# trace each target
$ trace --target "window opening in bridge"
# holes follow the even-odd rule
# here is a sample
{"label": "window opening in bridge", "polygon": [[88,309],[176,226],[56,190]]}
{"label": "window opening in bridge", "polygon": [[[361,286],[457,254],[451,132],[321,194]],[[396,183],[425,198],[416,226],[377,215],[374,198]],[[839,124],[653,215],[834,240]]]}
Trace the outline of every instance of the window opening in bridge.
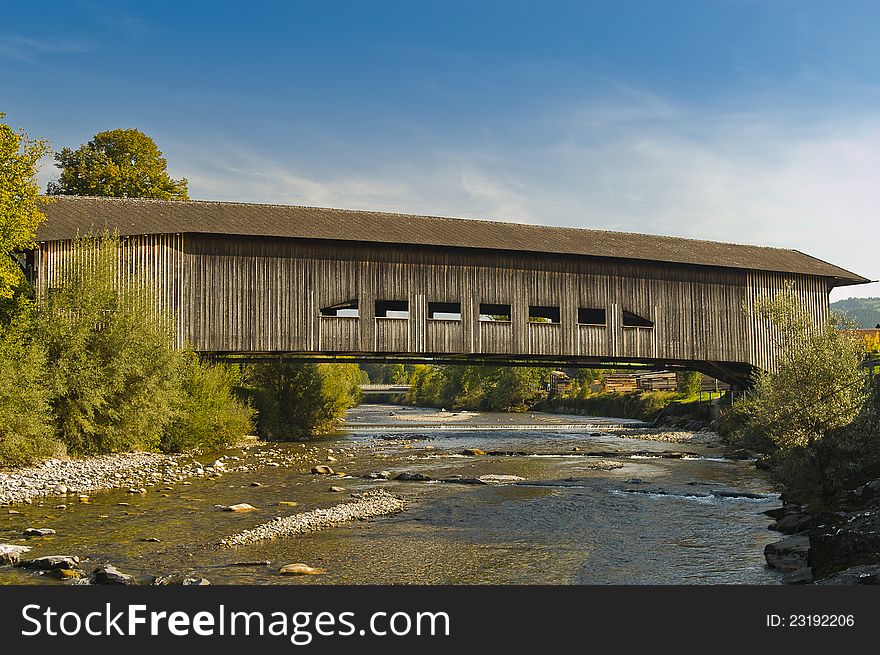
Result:
{"label": "window opening in bridge", "polygon": [[590,308],[578,308],[578,323],[582,325],[596,325],[605,326],[607,321],[606,318],[606,309]]}
{"label": "window opening in bridge", "polygon": [[486,322],[511,322],[511,306],[508,304],[501,304],[481,303],[479,307],[479,320]]}
{"label": "window opening in bridge", "polygon": [[560,324],[560,308],[551,306],[529,306],[529,310],[528,321],[532,323],[537,323]]}
{"label": "window opening in bridge", "polygon": [[388,318],[409,319],[409,310],[408,301],[404,300],[378,300],[375,304],[375,316],[378,318]]}
{"label": "window opening in bridge", "polygon": [[320,309],[320,316],[331,317],[338,317],[355,318],[359,317],[358,301],[356,299],[346,301],[327,307]]}
{"label": "window opening in bridge", "polygon": [[461,304],[456,302],[428,302],[428,316],[429,320],[461,321]]}
{"label": "window opening in bridge", "polygon": [[623,313],[623,327],[641,327],[650,328],[654,326],[654,323],[648,319],[631,312],[624,310]]}

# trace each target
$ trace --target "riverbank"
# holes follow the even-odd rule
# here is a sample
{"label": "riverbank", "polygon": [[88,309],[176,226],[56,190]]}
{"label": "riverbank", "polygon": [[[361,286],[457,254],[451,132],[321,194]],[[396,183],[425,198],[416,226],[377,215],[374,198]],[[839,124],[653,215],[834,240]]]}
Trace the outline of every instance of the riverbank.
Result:
{"label": "riverbank", "polygon": [[228,473],[255,470],[267,467],[292,466],[310,466],[328,456],[325,450],[305,443],[292,444],[295,450],[252,439],[248,444],[213,455],[136,452],[85,457],[80,459],[50,459],[34,466],[0,469],[0,505],[30,504],[42,498],[74,496],[86,502],[90,493],[115,489],[127,489],[132,493],[146,493],[146,489],[160,485],[169,485],[196,478],[218,478]]}
{"label": "riverbank", "polygon": [[784,581],[791,584],[880,584],[880,478],[841,494],[831,509],[814,514],[796,503],[785,503],[779,508],[765,513],[776,520],[769,528],[786,535],[783,539],[765,546],[765,557],[769,566],[786,574]]}

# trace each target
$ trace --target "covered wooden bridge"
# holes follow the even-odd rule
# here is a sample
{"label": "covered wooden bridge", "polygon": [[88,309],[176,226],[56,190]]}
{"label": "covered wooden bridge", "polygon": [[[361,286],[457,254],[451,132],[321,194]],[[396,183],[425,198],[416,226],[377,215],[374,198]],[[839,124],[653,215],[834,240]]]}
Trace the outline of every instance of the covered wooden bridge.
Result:
{"label": "covered wooden bridge", "polygon": [[51,289],[76,236],[109,228],[122,235],[124,261],[145,275],[155,289],[159,307],[176,315],[178,340],[207,355],[245,358],[286,357],[328,361],[344,359],[593,366],[619,364],[693,368],[742,386],[755,368],[773,369],[772,327],[749,312],[758,298],[772,294],[789,282],[817,323],[828,317],[828,294],[832,287],[868,282],[865,278],[798,251],[637,234],[325,208],[198,201],[179,202],[135,199],[58,197],[45,209],[48,219],[39,229],[31,266],[39,289]]}

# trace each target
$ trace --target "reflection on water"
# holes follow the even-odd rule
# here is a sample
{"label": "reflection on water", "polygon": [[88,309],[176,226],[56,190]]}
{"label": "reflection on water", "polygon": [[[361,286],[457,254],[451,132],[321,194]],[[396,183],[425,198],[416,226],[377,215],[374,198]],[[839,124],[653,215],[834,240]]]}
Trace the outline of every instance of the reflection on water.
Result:
{"label": "reflection on water", "polygon": [[[313,463],[322,463],[330,447],[339,461],[332,465],[358,476],[380,470],[421,472],[436,479],[456,475],[471,478],[489,474],[520,476],[523,483],[478,485],[370,480],[358,477],[331,480],[300,470],[282,467],[227,474],[221,478],[152,488],[147,495],[131,495],[119,490],[93,494],[90,504],[67,503],[67,509],[53,509],[63,501],[55,498],[17,507],[21,515],[0,514],[0,541],[33,545],[32,555],[70,554],[89,559],[84,568],[108,562],[134,575],[197,574],[217,583],[278,584],[374,583],[481,584],[628,584],[779,583],[779,575],[764,568],[763,546],[774,539],[761,512],[779,504],[768,480],[749,463],[721,459],[717,448],[670,444],[596,434],[597,419],[496,415],[480,418],[492,428],[480,430],[479,421],[464,420],[461,427],[419,429],[418,420],[382,439],[382,430],[356,430],[321,441]],[[223,537],[273,518],[345,502],[347,495],[327,491],[332,483],[354,493],[381,487],[407,498],[410,509],[398,515],[349,524],[302,536],[222,550],[214,545]],[[697,457],[682,459],[583,456],[572,449],[588,452],[690,451]],[[389,413],[407,411],[385,406],[361,406],[353,412],[356,427],[389,423]],[[278,575],[278,567],[299,561],[326,569],[327,575],[290,578]],[[0,569],[0,583],[30,584],[55,582],[26,571],[7,567]],[[550,456],[457,456],[464,448],[558,454]],[[20,537],[24,527],[54,527],[58,535],[27,541]],[[236,515],[214,507],[243,502],[259,507],[259,511]],[[728,497],[712,493],[719,490],[765,494],[757,498]],[[271,561],[270,566],[230,566],[236,562]],[[346,445],[358,445],[353,453],[339,454]],[[296,501],[296,507],[280,506],[278,501]],[[520,425],[508,430],[498,430],[503,423]]]}

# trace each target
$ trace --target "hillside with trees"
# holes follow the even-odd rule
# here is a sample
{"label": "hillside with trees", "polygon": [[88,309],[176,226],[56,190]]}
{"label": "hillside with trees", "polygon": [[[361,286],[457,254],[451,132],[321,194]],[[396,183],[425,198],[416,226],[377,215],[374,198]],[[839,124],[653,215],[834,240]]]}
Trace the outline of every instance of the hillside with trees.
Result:
{"label": "hillside with trees", "polygon": [[830,307],[833,311],[844,314],[858,323],[858,327],[866,329],[875,327],[880,324],[880,297],[875,297],[871,298],[850,298],[831,303]]}

